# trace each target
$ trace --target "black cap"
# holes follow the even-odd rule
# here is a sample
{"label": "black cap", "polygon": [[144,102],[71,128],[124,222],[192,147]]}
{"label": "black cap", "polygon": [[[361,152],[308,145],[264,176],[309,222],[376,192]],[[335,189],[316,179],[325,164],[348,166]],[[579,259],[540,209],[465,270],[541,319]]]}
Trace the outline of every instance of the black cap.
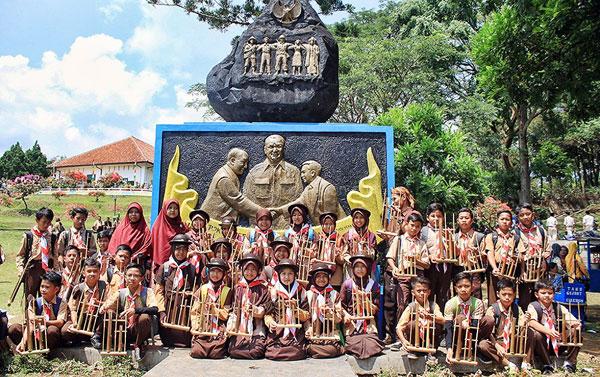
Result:
{"label": "black cap", "polygon": [[210,217],[208,213],[203,210],[199,209],[197,209],[190,212],[189,217],[190,220],[193,221],[195,217],[199,216],[203,218],[207,224],[210,220]]}
{"label": "black cap", "polygon": [[272,241],[270,245],[273,250],[274,250],[280,245],[284,245],[289,249],[287,250],[291,250],[293,245],[292,244],[287,237],[283,236],[279,236],[281,237],[277,237],[274,241]]}
{"label": "black cap", "polygon": [[294,209],[300,209],[304,216],[307,216],[309,212],[308,208],[303,204],[299,203],[298,204],[294,204],[289,206],[288,209],[288,213],[291,215]]}
{"label": "black cap", "polygon": [[372,265],[372,264],[374,260],[372,256],[363,254],[356,254],[358,255],[354,255],[349,258],[350,264],[353,266],[355,262],[356,261],[360,260],[364,261],[368,268],[369,267]]}
{"label": "black cap", "polygon": [[246,263],[251,262],[252,262],[256,263],[259,267],[259,269],[262,269],[264,264],[262,259],[257,255],[252,253],[245,253],[238,261],[239,265],[243,267]]}
{"label": "black cap", "polygon": [[338,219],[338,217],[336,213],[330,212],[325,212],[327,213],[322,213],[319,217],[319,221],[322,225],[326,217],[332,217],[335,223]]}
{"label": "black cap", "polygon": [[178,244],[191,244],[192,242],[191,238],[186,234],[178,234],[174,236],[169,242],[171,245]]}
{"label": "black cap", "polygon": [[232,250],[232,246],[230,242],[230,241],[224,238],[218,238],[210,245],[210,249],[214,252],[216,252],[220,245],[225,245],[228,250],[230,254]]}
{"label": "black cap", "polygon": [[228,271],[229,267],[228,263],[224,260],[222,258],[218,258],[214,257],[216,258],[211,258],[209,262],[206,265],[209,269],[214,268],[219,268],[224,272]]}
{"label": "black cap", "polygon": [[359,207],[351,209],[351,217],[354,217],[355,213],[361,213],[364,217],[368,219],[370,217],[371,213],[370,211],[364,208]]}
{"label": "black cap", "polygon": [[278,273],[284,268],[289,268],[293,269],[297,274],[299,270],[298,266],[293,260],[289,259],[282,259],[274,268]]}
{"label": "black cap", "polygon": [[223,218],[220,225],[221,227],[226,226],[231,226],[236,227],[237,225],[235,218],[234,218],[230,216],[227,216]]}
{"label": "black cap", "polygon": [[315,276],[316,273],[320,272],[324,272],[328,274],[331,278],[333,271],[326,263],[316,263],[312,268],[310,271],[310,275]]}

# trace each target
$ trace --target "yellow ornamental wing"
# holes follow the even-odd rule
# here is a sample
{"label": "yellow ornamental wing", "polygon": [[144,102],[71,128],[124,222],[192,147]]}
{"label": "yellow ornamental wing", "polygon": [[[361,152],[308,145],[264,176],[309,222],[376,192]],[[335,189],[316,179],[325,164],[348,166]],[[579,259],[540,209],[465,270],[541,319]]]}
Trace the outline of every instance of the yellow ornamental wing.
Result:
{"label": "yellow ornamental wing", "polygon": [[198,193],[194,190],[189,188],[189,181],[186,176],[178,172],[179,161],[180,157],[180,151],[179,146],[176,146],[175,152],[169,164],[163,201],[174,199],[179,200],[181,217],[184,222],[188,222],[189,214],[196,206],[198,202]]}

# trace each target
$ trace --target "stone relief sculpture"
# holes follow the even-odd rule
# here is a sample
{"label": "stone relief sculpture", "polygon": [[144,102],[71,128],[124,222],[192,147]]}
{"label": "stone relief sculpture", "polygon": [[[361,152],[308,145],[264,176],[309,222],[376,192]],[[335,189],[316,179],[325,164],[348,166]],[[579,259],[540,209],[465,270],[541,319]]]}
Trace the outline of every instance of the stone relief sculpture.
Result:
{"label": "stone relief sculpture", "polygon": [[[292,70],[290,75],[299,76],[304,74],[308,76],[317,76],[320,74],[319,63],[320,50],[315,37],[308,38],[308,44],[296,39],[293,44],[287,42],[284,35],[280,35],[276,43],[270,43],[268,37],[263,38],[263,43],[259,45],[256,44],[256,38],[252,36],[245,43],[243,49],[243,60],[244,64],[243,75],[253,74],[264,75],[270,75],[272,72],[276,75],[285,75],[289,73],[290,57],[288,51],[292,51],[291,62]],[[275,50],[275,64],[273,70],[271,64],[272,50]],[[256,68],[257,54],[260,54],[260,63],[258,73]]]}
{"label": "stone relief sculpture", "polygon": [[[275,208],[296,200],[301,194],[303,190],[299,169],[293,165],[284,160],[285,137],[279,135],[269,135],[264,142],[264,151],[266,159],[252,168],[249,172],[243,186],[243,193],[247,199],[264,208]],[[285,228],[287,222],[284,217],[280,216],[273,221],[273,228]],[[250,221],[254,226],[254,218],[250,216]]]}
{"label": "stone relief sculpture", "polygon": [[251,74],[256,74],[256,55],[257,49],[256,40],[254,37],[250,37],[244,46],[243,52],[244,56],[244,74],[253,73]]}
{"label": "stone relief sculpture", "polygon": [[302,10],[302,6],[299,0],[279,0],[274,3],[272,9],[272,13],[278,21],[285,25],[289,25],[295,22],[301,14]]}
{"label": "stone relief sculpture", "polygon": [[248,155],[246,151],[238,148],[233,148],[228,152],[226,164],[217,170],[213,177],[208,189],[206,198],[202,204],[201,209],[207,212],[211,218],[220,219],[226,216],[237,218],[242,215],[253,219],[260,206],[242,194],[240,190],[240,183],[239,178],[247,168],[248,164]]}
{"label": "stone relief sculpture", "polygon": [[306,51],[305,66],[306,66],[308,75],[315,76],[319,76],[319,56],[320,50],[315,38],[311,37],[309,40],[309,44],[305,47]]}
{"label": "stone relief sculpture", "polygon": [[271,51],[274,47],[269,43],[269,37],[264,37],[262,44],[258,46],[258,50],[261,54],[261,58],[259,70],[259,74],[271,74]]}
{"label": "stone relief sculpture", "polygon": [[292,74],[295,75],[301,75],[302,73],[302,51],[304,48],[301,43],[300,40],[296,40],[294,44],[294,45],[288,47],[288,48],[293,50],[292,61]]}
{"label": "stone relief sculpture", "polygon": [[286,42],[285,38],[282,34],[278,39],[278,41],[274,44],[275,54],[275,74],[288,74],[288,61],[289,55],[287,51],[291,44]]}

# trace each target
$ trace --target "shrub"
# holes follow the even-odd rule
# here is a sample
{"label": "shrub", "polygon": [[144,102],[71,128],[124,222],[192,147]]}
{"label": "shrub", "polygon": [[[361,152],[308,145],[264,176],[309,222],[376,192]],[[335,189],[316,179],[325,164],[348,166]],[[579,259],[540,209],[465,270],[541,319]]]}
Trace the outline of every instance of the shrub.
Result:
{"label": "shrub", "polygon": [[59,201],[61,200],[61,198],[67,195],[65,192],[61,191],[56,191],[52,193],[52,196]]}
{"label": "shrub", "polygon": [[498,211],[502,209],[512,210],[508,204],[490,196],[485,198],[483,203],[477,204],[476,209],[476,216],[478,224],[482,227],[486,227],[489,229],[493,229],[496,225],[496,215]]}
{"label": "shrub", "polygon": [[87,196],[94,197],[96,202],[98,202],[100,197],[104,197],[106,195],[104,192],[100,191],[90,191]]}
{"label": "shrub", "polygon": [[118,174],[119,173],[113,172],[112,173],[108,173],[100,178],[99,181],[101,187],[109,188],[110,187],[117,187],[123,181],[123,177]]}

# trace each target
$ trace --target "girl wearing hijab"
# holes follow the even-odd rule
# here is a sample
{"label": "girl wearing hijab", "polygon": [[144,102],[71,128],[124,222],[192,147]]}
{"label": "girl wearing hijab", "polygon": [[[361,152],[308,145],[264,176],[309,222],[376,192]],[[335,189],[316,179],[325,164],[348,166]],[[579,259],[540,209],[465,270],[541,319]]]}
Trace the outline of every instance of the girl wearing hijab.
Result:
{"label": "girl wearing hijab", "polygon": [[161,210],[158,215],[152,229],[152,235],[153,255],[152,260],[154,268],[153,269],[157,268],[168,260],[171,254],[171,249],[170,240],[176,235],[186,233],[187,229],[183,223],[180,214],[180,210],[179,201],[172,199],[164,202]]}
{"label": "girl wearing hijab", "polygon": [[284,234],[293,244],[292,256],[297,257],[300,246],[301,240],[314,242],[314,231],[309,222],[308,212],[308,208],[302,204],[295,204],[288,207],[290,222],[289,227],[285,230]]}
{"label": "girl wearing hijab", "polygon": [[256,214],[256,227],[250,232],[249,241],[251,245],[251,249],[253,253],[258,255],[264,260],[268,260],[270,257],[270,244],[277,236],[276,232],[272,228],[273,218],[271,212],[267,209],[260,209]]}
{"label": "girl wearing hijab", "polygon": [[[368,229],[370,215],[370,211],[363,208],[355,208],[351,210],[352,226],[343,236],[341,241],[342,245],[342,253],[346,268],[348,268],[350,264],[350,257],[357,254],[368,255],[374,258],[375,256],[376,238],[375,234]],[[351,274],[347,273],[347,277],[351,276]]]}
{"label": "girl wearing hijab", "polygon": [[121,245],[126,245],[130,247],[132,251],[131,260],[142,265],[148,270],[151,265],[152,255],[152,236],[144,217],[142,206],[138,202],[133,202],[129,204],[126,215],[118,225],[110,238],[108,249],[109,254],[113,256],[117,253],[117,248]]}

